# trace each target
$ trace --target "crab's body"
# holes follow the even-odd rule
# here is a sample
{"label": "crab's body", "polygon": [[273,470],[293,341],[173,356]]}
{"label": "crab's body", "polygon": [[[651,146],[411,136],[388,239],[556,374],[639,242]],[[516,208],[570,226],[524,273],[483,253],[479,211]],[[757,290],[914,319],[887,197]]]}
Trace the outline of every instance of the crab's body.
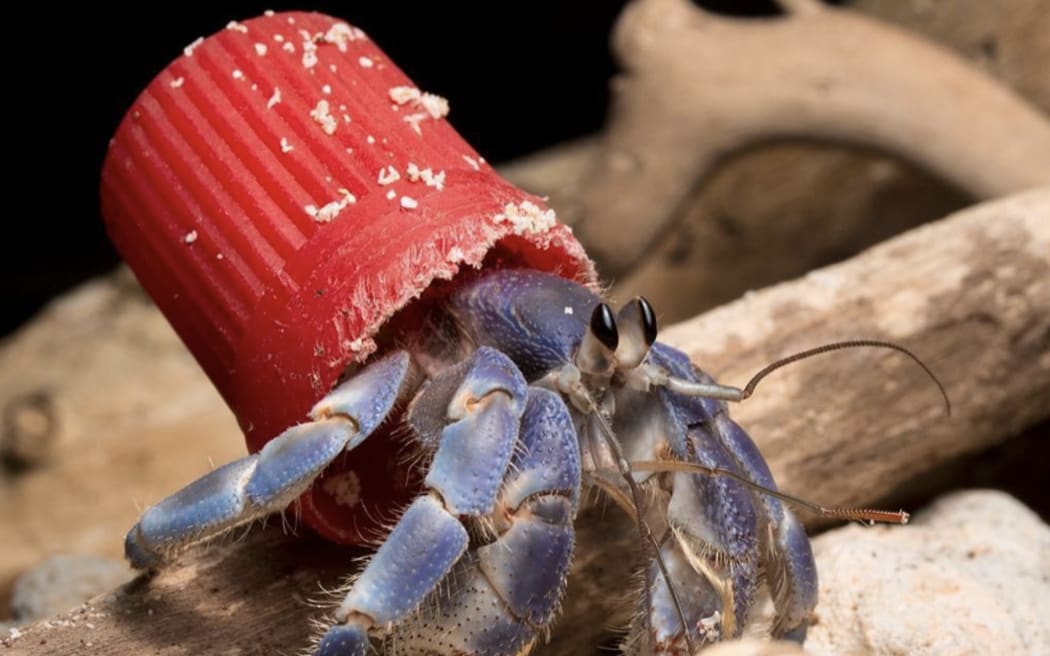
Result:
{"label": "crab's body", "polygon": [[[322,656],[366,654],[370,645],[393,645],[407,653],[512,655],[526,652],[555,618],[570,566],[581,485],[597,485],[630,509],[631,487],[624,475],[632,462],[682,461],[734,472],[761,486],[775,489],[769,470],[749,437],[729,418],[724,402],[673,392],[665,377],[690,383],[710,382],[681,352],[653,341],[656,327],[644,301],[632,301],[619,314],[621,337],[616,340],[616,321],[592,290],[557,276],[527,270],[495,270],[455,287],[414,335],[408,335],[321,400],[311,413],[312,421],[288,429],[255,454],[218,469],[146,511],[126,540],[127,556],[136,567],[158,567],[185,546],[288,506],[342,453],[354,449],[394,414],[422,455],[424,491],[412,502],[347,594],[317,649]],[[641,652],[675,654],[741,632],[762,580],[767,581],[777,611],[771,634],[802,640],[816,599],[816,574],[809,543],[800,525],[777,498],[759,494],[734,479],[652,468],[627,473],[648,494],[643,516],[658,546],[664,568],[649,564],[628,645]]]}

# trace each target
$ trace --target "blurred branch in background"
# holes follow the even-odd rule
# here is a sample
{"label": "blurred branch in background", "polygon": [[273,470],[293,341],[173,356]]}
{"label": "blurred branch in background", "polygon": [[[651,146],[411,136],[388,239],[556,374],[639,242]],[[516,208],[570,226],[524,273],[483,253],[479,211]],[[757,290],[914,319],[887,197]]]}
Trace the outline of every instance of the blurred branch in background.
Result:
{"label": "blurred branch in background", "polygon": [[1050,121],[1039,109],[965,62],[962,58],[917,36],[849,10],[837,10],[814,2],[787,3],[793,11],[783,18],[744,22],[714,15],[685,0],[638,0],[627,7],[616,28],[613,44],[626,72],[614,81],[614,107],[594,167],[581,182],[576,214],[566,215],[605,275],[620,276],[629,271],[671,225],[688,193],[729,154],[758,143],[789,138],[838,142],[891,154],[917,164],[977,198],[990,198],[1050,182]]}

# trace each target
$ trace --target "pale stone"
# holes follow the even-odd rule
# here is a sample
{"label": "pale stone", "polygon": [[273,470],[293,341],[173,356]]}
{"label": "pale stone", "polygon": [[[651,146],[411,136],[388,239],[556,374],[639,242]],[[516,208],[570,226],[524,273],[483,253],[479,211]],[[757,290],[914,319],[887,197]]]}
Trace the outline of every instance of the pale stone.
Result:
{"label": "pale stone", "polygon": [[939,500],[916,517],[910,526],[866,528],[852,525],[832,531],[813,541],[821,581],[817,620],[806,643],[806,651],[816,656],[825,654],[920,655],[929,654],[1050,653],[1050,633],[1044,619],[1050,616],[1050,528],[1028,509],[1003,492],[973,491],[952,494]]}

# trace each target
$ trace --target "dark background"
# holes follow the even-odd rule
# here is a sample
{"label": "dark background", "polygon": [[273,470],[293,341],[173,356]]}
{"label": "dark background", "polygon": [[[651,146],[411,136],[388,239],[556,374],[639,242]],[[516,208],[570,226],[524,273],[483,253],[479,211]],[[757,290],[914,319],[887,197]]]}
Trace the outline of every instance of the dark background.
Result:
{"label": "dark background", "polygon": [[[112,269],[119,259],[107,240],[98,211],[98,178],[108,139],[140,90],[193,39],[223,29],[230,20],[251,18],[266,10],[307,9],[328,13],[363,28],[421,87],[450,99],[452,123],[490,162],[500,162],[601,128],[608,101],[608,79],[617,71],[608,47],[611,29],[626,0],[509,3],[385,2],[313,2],[292,5],[267,2],[226,2],[202,7],[171,3],[139,3],[127,8],[58,9],[50,5],[32,6],[6,26],[9,53],[4,94],[8,114],[6,200],[0,255],[0,337],[15,329],[50,299],[83,280]],[[712,10],[744,16],[777,14],[773,2],[758,0],[704,0],[698,3]],[[498,68],[508,82],[498,90],[476,82],[489,65]],[[546,103],[517,103],[504,89],[542,90]]]}

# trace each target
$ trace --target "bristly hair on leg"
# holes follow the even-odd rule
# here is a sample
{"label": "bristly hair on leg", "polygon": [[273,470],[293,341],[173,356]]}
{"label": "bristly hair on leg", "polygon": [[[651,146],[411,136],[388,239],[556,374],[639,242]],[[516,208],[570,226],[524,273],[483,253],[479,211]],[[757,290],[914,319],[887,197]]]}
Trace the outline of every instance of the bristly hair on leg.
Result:
{"label": "bristly hair on leg", "polygon": [[[626,481],[631,497],[631,504],[635,509],[638,529],[643,543],[651,552],[653,560],[658,566],[665,581],[679,619],[683,627],[689,626],[678,594],[651,530],[644,518],[644,507],[641,494],[632,472],[630,463],[625,457],[622,447],[608,422],[588,393],[587,399],[592,408],[591,414],[595,419],[606,442],[616,459],[618,468],[622,477]],[[696,649],[687,630],[684,635],[690,654],[695,653]],[[647,585],[645,591],[646,607],[652,607],[650,592]]]}

